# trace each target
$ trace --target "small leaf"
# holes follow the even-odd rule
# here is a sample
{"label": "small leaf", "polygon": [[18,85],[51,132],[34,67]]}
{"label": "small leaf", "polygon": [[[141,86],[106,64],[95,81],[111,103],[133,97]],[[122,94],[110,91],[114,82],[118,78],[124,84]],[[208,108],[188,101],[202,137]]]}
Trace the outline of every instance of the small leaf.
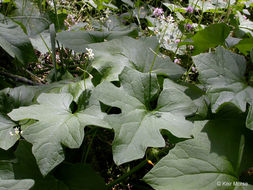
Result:
{"label": "small leaf", "polygon": [[[17,125],[14,122],[0,114],[0,148],[6,150],[13,146],[17,140],[17,136],[15,135],[14,131],[13,127]],[[14,135],[10,135],[10,133],[13,133]]]}
{"label": "small leaf", "polygon": [[244,54],[244,55],[248,55],[251,50],[252,50],[253,46],[253,37],[251,38],[248,39],[248,38],[242,40],[237,44],[234,46],[237,47],[240,51],[240,52]]}
{"label": "small leaf", "polygon": [[249,108],[249,111],[247,116],[246,123],[247,128],[251,129],[252,131],[253,129],[253,105],[251,104]]}

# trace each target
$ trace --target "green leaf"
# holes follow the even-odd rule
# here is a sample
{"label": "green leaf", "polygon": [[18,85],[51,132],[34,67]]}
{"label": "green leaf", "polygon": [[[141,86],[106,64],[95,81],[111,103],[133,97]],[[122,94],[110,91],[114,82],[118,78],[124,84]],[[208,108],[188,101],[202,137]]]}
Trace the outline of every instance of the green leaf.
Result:
{"label": "green leaf", "polygon": [[79,164],[81,163],[76,164],[64,163],[56,170],[56,177],[64,182],[69,188],[69,190],[95,190],[102,189],[100,190],[106,189],[104,180],[94,171],[90,165],[86,164]]}
{"label": "green leaf", "polygon": [[244,77],[245,72],[246,68],[246,63],[244,57],[231,52],[221,47],[217,47],[215,53],[206,53],[198,55],[193,57],[194,64],[195,64],[199,72],[199,78],[201,82],[205,84],[208,88],[207,93],[210,98],[212,106],[212,111],[215,112],[223,103],[230,102],[234,103],[237,107],[243,111],[247,110],[246,109],[246,103],[253,89],[246,84]]}
{"label": "green leaf", "polygon": [[218,23],[220,24],[213,24],[198,32],[197,33],[197,34],[193,36],[192,41],[193,39],[194,50],[193,54],[196,55],[202,52],[203,52],[209,48],[211,48],[215,47],[219,45],[223,45],[230,32],[230,27],[223,23]]}
{"label": "green leaf", "polygon": [[[212,111],[216,113],[220,106],[226,103],[230,102],[237,106],[241,111],[245,112],[247,102],[251,104],[253,103],[253,88],[246,83],[244,76],[246,69],[246,62],[243,56],[238,55],[227,50],[221,47],[217,47],[215,53],[206,53],[198,55],[193,57],[194,64],[195,64],[199,72],[199,76],[200,81],[206,85],[207,89],[207,93],[210,99],[211,103]],[[250,130],[253,127],[251,122],[247,122],[247,126]],[[250,116],[247,117],[250,118]]]}
{"label": "green leaf", "polygon": [[49,27],[50,23],[47,19],[47,18],[42,16],[36,4],[34,3],[30,0],[15,0],[16,9],[15,10],[12,19],[13,17],[13,20],[23,25],[25,28],[28,35],[29,36],[34,36],[40,33]]}
{"label": "green leaf", "polygon": [[215,9],[215,6],[211,5],[213,4],[209,2],[211,1],[203,1],[193,0],[189,0],[189,5],[192,7],[197,7],[195,8],[199,10],[200,8],[203,12],[207,12],[206,11],[211,9]]}
{"label": "green leaf", "polygon": [[129,30],[119,31],[107,31],[103,32],[95,31],[65,31],[57,34],[57,40],[61,43],[67,48],[73,49],[74,51],[79,52],[86,52],[87,45],[89,44],[102,42],[118,38],[120,38],[123,36],[129,36],[136,37],[138,34],[136,29],[127,29]]}
{"label": "green leaf", "polygon": [[[7,24],[0,23],[0,45],[10,56],[15,57],[22,63],[35,62],[37,59],[35,55],[34,50],[30,41],[28,37],[18,25],[8,20],[5,21],[9,23]],[[4,19],[4,16],[0,14],[0,19]]]}
{"label": "green leaf", "polygon": [[1,113],[5,115],[11,111],[13,110],[11,109],[17,108],[21,106],[27,106],[31,104],[32,104],[34,98],[39,90],[39,87],[27,86],[19,86],[21,87],[11,88],[7,88],[0,91],[0,113]]}
{"label": "green leaf", "polygon": [[0,114],[0,148],[6,150],[13,146],[17,140],[17,136],[16,135],[12,136],[10,135],[11,131],[15,135],[13,127],[17,125],[14,122]]}
{"label": "green leaf", "polygon": [[[97,44],[91,44],[88,46],[94,50],[95,58],[92,63],[93,67],[102,74],[103,78],[110,81],[118,80],[118,76],[122,71],[125,65],[126,66],[133,68],[141,72],[145,73],[149,72],[152,66],[154,59],[156,50],[159,44],[156,38],[145,38],[138,40],[133,39],[128,37],[123,37],[123,38]],[[173,79],[177,79],[184,73],[184,69],[178,65],[174,64],[169,57],[163,57],[159,52],[153,65],[152,72],[155,73],[160,74],[168,76]]]}
{"label": "green leaf", "polygon": [[32,179],[36,182],[35,183],[31,190],[46,190],[50,189],[57,190],[68,190],[68,188],[63,183],[56,179],[52,176],[48,175],[44,178],[41,174],[34,157],[32,154],[32,145],[24,141],[21,141],[18,146],[17,151],[16,149],[15,154],[18,160],[18,162],[14,164],[14,168],[15,178],[18,179],[23,179],[27,178]]}
{"label": "green leaf", "polygon": [[246,125],[249,129],[253,130],[253,105],[251,104],[249,108],[249,110],[246,121]]}
{"label": "green leaf", "polygon": [[[199,10],[199,9],[203,11],[204,12],[208,12],[212,10],[215,10],[215,8],[219,9],[220,8],[227,8],[228,6],[228,1],[224,0],[213,0],[205,1],[193,0],[189,0],[189,4],[191,7],[195,7],[195,5],[198,10]],[[236,3],[236,1],[235,0],[231,0],[229,1],[230,5],[232,5]]]}
{"label": "green leaf", "polygon": [[[13,168],[11,162],[7,161],[0,160],[0,190],[27,190],[31,188],[33,186],[34,182],[33,180],[29,179],[16,180],[14,179],[14,175]],[[2,152],[0,152],[2,154],[4,153]],[[0,157],[2,157],[2,155],[1,155]]]}
{"label": "green leaf", "polygon": [[33,186],[34,182],[35,181],[27,179],[19,180],[15,180],[9,179],[11,180],[0,180],[0,190],[28,190]]}
{"label": "green leaf", "polygon": [[[23,86],[19,86],[21,87],[13,88],[14,89],[8,88],[4,89],[0,91],[0,148],[7,150],[8,149],[14,145],[15,143],[19,138],[15,135],[14,128],[17,124],[12,121],[7,115],[7,114],[15,108],[17,108],[21,106],[27,106],[31,104],[34,97],[38,89],[37,87]],[[14,134],[12,137],[10,133]]]}
{"label": "green leaf", "polygon": [[237,187],[233,184],[239,181],[239,169],[241,162],[241,155],[243,152],[244,141],[242,136],[242,129],[244,126],[242,118],[236,117],[232,119],[218,119],[210,121],[205,121],[195,122],[194,131],[194,139],[187,140],[176,144],[175,148],[170,151],[168,155],[161,159],[149,173],[144,176],[144,181],[157,190],[180,189],[184,189],[193,190],[197,189],[201,190],[214,189],[251,189],[252,185],[245,183],[245,186]]}
{"label": "green leaf", "polygon": [[238,11],[237,10],[237,14],[239,18],[240,26],[239,24],[239,29],[246,33],[248,33],[252,36],[250,37],[253,37],[253,22],[246,18]]}
{"label": "green leaf", "polygon": [[100,85],[98,85],[94,91],[94,95],[100,101],[107,105],[108,105],[120,108],[122,112],[120,115],[109,115],[105,118],[115,131],[115,137],[113,143],[113,158],[117,165],[124,163],[143,157],[147,147],[165,147],[165,142],[160,132],[161,129],[166,129],[173,135],[180,138],[191,138],[192,123],[185,120],[185,116],[195,112],[196,108],[192,100],[181,91],[170,85],[168,79],[165,80],[163,90],[160,94],[155,109],[152,100],[156,101],[158,95],[159,89],[158,83],[155,74],[141,73],[135,70],[125,67],[119,77],[122,85],[122,87],[118,88],[108,82],[105,82]]}
{"label": "green leaf", "polygon": [[253,38],[247,38],[240,41],[240,42],[235,45],[235,47],[237,47],[240,51],[242,53],[245,55],[248,55],[251,50],[252,50],[253,46]]}
{"label": "green leaf", "polygon": [[100,111],[97,106],[93,105],[86,106],[86,109],[76,113],[72,113],[70,106],[73,100],[73,96],[67,93],[55,94],[54,93],[48,94],[42,93],[37,99],[38,104],[13,110],[12,112],[8,114],[13,120],[34,119],[39,121],[29,126],[24,130],[23,135],[26,140],[33,144],[33,153],[37,161],[39,167],[42,174],[45,175],[64,160],[63,149],[61,145],[64,145],[70,148],[79,148],[84,138],[84,132],[83,128],[87,125],[95,125],[110,128],[102,120],[104,116]]}

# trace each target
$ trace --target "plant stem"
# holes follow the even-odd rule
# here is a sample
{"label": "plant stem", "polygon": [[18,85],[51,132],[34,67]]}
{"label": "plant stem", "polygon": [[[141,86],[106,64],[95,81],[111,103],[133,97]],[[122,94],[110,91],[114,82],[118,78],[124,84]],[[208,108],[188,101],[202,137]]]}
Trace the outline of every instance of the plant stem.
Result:
{"label": "plant stem", "polygon": [[2,71],[0,71],[0,74],[13,79],[16,81],[17,81],[25,83],[29,85],[35,85],[33,86],[37,85],[41,85],[41,83],[34,82],[24,77],[16,75]]}
{"label": "plant stem", "polygon": [[218,4],[218,0],[216,1],[215,10],[215,11],[213,19],[213,25],[215,22],[216,15]]}
{"label": "plant stem", "polygon": [[146,158],[145,160],[144,160],[136,166],[133,168],[128,172],[124,174],[120,177],[109,184],[107,185],[106,189],[108,190],[110,189],[117,184],[121,182],[131,175],[136,172],[147,164]]}
{"label": "plant stem", "polygon": [[56,54],[55,41],[55,37],[56,33],[55,32],[55,28],[54,24],[51,24],[50,27],[50,37],[51,41],[52,53],[52,59],[54,67],[55,81],[57,81],[57,73],[56,58]]}
{"label": "plant stem", "polygon": [[227,22],[229,17],[230,11],[230,0],[229,0],[228,5],[226,17],[225,22]]}
{"label": "plant stem", "polygon": [[56,5],[55,0],[53,0],[54,8],[56,18],[58,26],[58,29],[60,27],[59,18],[58,17]]}
{"label": "plant stem", "polygon": [[82,163],[86,163],[89,152],[90,152],[91,146],[96,135],[97,131],[97,129],[96,129],[92,136],[91,140],[88,146],[87,150],[84,157],[83,155],[82,158]]}

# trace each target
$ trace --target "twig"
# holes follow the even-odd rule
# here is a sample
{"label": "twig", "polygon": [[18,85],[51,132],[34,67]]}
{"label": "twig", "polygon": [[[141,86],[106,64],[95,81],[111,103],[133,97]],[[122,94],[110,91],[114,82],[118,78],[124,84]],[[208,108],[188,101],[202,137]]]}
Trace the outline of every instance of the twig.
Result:
{"label": "twig", "polygon": [[35,85],[33,86],[38,85],[43,85],[40,83],[34,82],[21,76],[16,75],[2,71],[0,71],[0,74],[13,79],[16,81],[18,81],[31,85]]}

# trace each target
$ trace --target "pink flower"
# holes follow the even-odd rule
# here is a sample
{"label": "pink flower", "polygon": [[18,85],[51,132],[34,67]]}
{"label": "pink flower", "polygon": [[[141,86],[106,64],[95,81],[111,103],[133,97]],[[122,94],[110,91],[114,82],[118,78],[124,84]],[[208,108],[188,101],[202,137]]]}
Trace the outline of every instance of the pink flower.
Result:
{"label": "pink flower", "polygon": [[161,16],[164,12],[162,8],[155,8],[153,14],[153,16],[157,17]]}
{"label": "pink flower", "polygon": [[190,25],[189,23],[185,25],[185,29],[187,30],[191,30],[193,28],[191,24]]}
{"label": "pink flower", "polygon": [[193,50],[194,48],[194,46],[192,45],[190,45],[188,46],[190,50]]}
{"label": "pink flower", "polygon": [[177,58],[174,60],[175,65],[176,64],[180,64],[181,62],[181,60]]}
{"label": "pink flower", "polygon": [[179,43],[180,41],[180,39],[176,39],[175,42],[175,43]]}
{"label": "pink flower", "polygon": [[189,6],[184,10],[189,13],[193,13],[194,9],[190,6]]}

